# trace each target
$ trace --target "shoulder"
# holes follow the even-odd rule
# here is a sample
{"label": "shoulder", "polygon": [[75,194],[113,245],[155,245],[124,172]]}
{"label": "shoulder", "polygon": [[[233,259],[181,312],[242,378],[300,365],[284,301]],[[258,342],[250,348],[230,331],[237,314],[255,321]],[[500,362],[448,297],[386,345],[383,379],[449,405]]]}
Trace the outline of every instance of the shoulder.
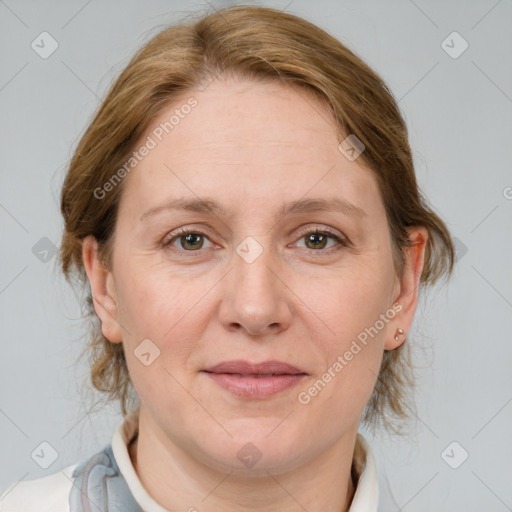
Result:
{"label": "shoulder", "polygon": [[[0,489],[0,512],[69,512],[71,510],[93,510],[84,501],[90,501],[93,505],[102,504],[108,507],[109,493],[113,493],[111,499],[115,500],[117,496],[131,495],[118,466],[111,444],[108,444],[95,453],[81,461],[46,476],[30,480],[17,480],[4,490]],[[127,436],[131,436],[139,424],[129,416],[117,429],[112,440],[117,446],[117,450],[129,471],[130,463],[126,446]],[[88,499],[84,500],[84,494]]]}
{"label": "shoulder", "polygon": [[43,477],[25,481],[23,480],[17,481],[10,485],[0,496],[0,512],[69,512],[69,497],[74,480],[73,473],[78,464],[72,464],[59,471]]}

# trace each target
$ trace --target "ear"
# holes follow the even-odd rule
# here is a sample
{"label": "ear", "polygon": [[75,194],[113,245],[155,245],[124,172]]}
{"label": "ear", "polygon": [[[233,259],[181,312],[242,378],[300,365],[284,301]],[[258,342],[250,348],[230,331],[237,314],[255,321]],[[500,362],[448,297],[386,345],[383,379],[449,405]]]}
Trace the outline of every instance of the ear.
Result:
{"label": "ear", "polygon": [[88,236],[83,240],[82,249],[82,255],[85,269],[90,285],[92,293],[94,309],[101,322],[102,330],[103,335],[110,341],[114,343],[118,343],[122,341],[122,336],[121,327],[117,321],[118,313],[114,282],[112,272],[107,270],[99,259],[98,252],[98,244],[96,240],[93,236]]}
{"label": "ear", "polygon": [[[428,231],[424,226],[416,226],[406,228],[409,234],[409,238],[413,245],[406,249],[406,257],[404,273],[402,279],[397,279],[396,287],[393,304],[399,304],[401,308],[394,317],[389,326],[390,330],[385,343],[385,350],[392,350],[397,348],[403,344],[411,327],[418,302],[419,286],[421,275],[423,270],[425,250],[429,236]],[[404,332],[401,335],[397,330],[401,328]],[[394,336],[399,336],[397,341]]]}

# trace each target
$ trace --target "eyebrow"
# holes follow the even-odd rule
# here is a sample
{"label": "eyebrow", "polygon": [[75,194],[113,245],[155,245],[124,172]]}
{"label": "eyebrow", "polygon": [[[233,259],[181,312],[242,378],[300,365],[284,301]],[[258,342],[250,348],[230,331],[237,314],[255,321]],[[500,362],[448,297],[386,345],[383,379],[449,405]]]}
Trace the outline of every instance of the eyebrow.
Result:
{"label": "eyebrow", "polygon": [[[293,201],[286,204],[277,212],[276,217],[292,214],[304,213],[322,211],[337,211],[349,216],[354,216],[363,217],[367,216],[366,212],[359,207],[341,198],[311,198]],[[141,221],[150,216],[164,211],[175,210],[183,210],[201,213],[207,213],[227,217],[231,213],[219,203],[211,198],[198,198],[194,199],[186,198],[177,198],[160,205],[146,210],[140,217]]]}

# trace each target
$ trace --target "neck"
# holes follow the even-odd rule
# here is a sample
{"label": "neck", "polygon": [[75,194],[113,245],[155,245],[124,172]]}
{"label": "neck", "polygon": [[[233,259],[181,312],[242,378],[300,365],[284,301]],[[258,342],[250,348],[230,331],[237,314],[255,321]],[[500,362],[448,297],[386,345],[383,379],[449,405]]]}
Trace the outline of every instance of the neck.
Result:
{"label": "neck", "polygon": [[165,447],[152,435],[146,435],[143,427],[138,435],[127,448],[134,468],[147,492],[162,506],[168,510],[192,510],[200,506],[201,512],[212,512],[217,510],[242,512],[255,510],[267,512],[278,510],[282,511],[297,510],[297,506],[309,512],[348,512],[358,481],[352,464],[357,428],[328,450],[303,466],[275,476],[268,473],[268,477],[249,477],[231,473],[224,473],[204,464],[192,457],[166,438]]}

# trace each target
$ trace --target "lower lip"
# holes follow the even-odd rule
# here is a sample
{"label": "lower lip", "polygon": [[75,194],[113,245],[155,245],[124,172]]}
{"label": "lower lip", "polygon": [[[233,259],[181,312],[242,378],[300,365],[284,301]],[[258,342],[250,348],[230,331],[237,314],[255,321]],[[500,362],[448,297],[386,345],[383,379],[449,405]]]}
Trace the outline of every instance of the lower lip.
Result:
{"label": "lower lip", "polygon": [[271,396],[294,386],[306,376],[305,374],[298,374],[294,375],[290,374],[264,377],[243,376],[232,374],[204,372],[213,380],[222,387],[236,395],[245,398],[265,398]]}

